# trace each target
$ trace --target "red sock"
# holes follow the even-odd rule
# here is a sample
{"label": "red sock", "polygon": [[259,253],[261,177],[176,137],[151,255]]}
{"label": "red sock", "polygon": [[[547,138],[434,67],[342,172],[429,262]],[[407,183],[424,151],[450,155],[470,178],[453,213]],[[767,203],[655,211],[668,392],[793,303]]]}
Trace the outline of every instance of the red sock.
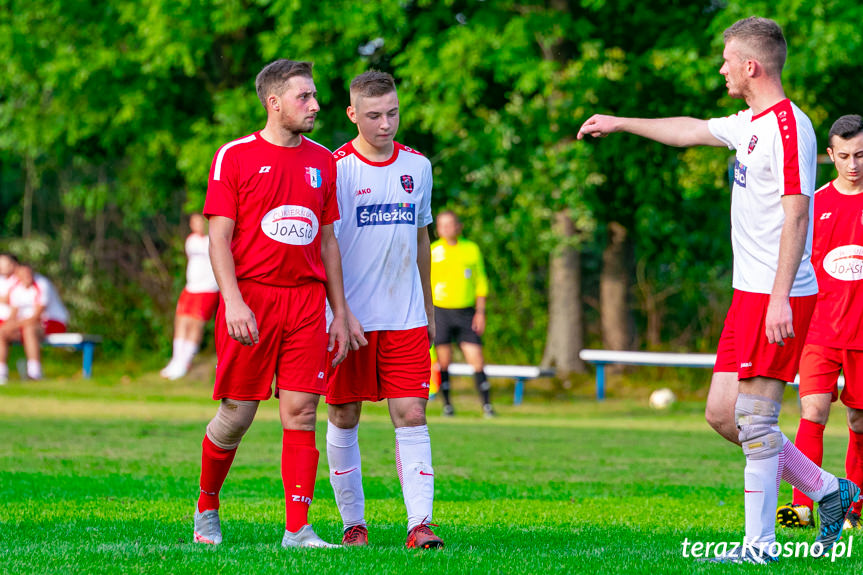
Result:
{"label": "red sock", "polygon": [[[846,475],[848,479],[859,486],[863,485],[863,433],[856,433],[849,429],[849,441],[846,458]],[[853,504],[852,509],[856,513],[860,514],[863,507],[863,499]]]}
{"label": "red sock", "polygon": [[308,510],[312,500],[319,458],[319,453],[315,446],[315,431],[283,430],[282,473],[286,502],[286,529],[294,533],[308,523]]}
{"label": "red sock", "polygon": [[235,456],[237,448],[229,450],[223,449],[212,443],[205,434],[202,444],[202,463],[200,483],[200,494],[198,502],[198,511],[201,512],[206,510],[219,508],[219,492],[225,480]]}
{"label": "red sock", "polygon": [[[798,449],[814,463],[819,466],[822,464],[823,456],[823,437],[825,426],[805,419],[801,418],[794,444]],[[805,505],[811,509],[813,506],[813,501],[802,492],[795,488],[793,491],[793,505]]]}

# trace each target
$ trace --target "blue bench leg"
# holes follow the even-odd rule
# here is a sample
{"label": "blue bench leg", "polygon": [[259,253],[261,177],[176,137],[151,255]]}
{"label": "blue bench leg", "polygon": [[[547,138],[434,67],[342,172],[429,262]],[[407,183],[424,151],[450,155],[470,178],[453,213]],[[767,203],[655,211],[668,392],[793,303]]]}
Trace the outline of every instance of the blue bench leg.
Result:
{"label": "blue bench leg", "polygon": [[83,377],[88,380],[92,375],[92,367],[94,356],[95,345],[92,343],[83,343],[83,363],[82,367]]}
{"label": "blue bench leg", "polygon": [[604,400],[605,396],[605,364],[601,363],[596,363],[596,396],[598,401]]}
{"label": "blue bench leg", "polygon": [[521,404],[523,399],[524,387],[525,382],[524,378],[516,378],[514,390],[513,405],[517,406]]}

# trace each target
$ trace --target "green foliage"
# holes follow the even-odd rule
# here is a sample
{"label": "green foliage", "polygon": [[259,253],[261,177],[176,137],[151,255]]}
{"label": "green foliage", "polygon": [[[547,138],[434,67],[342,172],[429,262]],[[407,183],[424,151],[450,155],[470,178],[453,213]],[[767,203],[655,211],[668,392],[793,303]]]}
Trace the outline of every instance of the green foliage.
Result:
{"label": "green foliage", "polygon": [[0,0],[0,55],[6,66],[0,81],[0,241],[35,238],[49,249],[36,264],[57,271],[61,291],[72,307],[75,329],[105,332],[117,347],[162,345],[170,330],[172,303],[181,282],[184,214],[202,209],[209,165],[219,145],[263,127],[264,113],[254,93],[254,76],[266,62],[279,57],[313,60],[322,109],[313,138],[332,149],[356,134],[344,114],[350,77],[372,66],[395,74],[403,113],[399,140],[424,152],[433,162],[435,182],[434,210],[449,207],[461,213],[467,234],[484,248],[492,284],[487,343],[496,361],[537,362],[542,354],[547,318],[548,258],[563,241],[551,229],[552,215],[566,209],[576,223],[576,236],[565,239],[583,252],[585,300],[594,302],[605,228],[612,220],[627,227],[634,242],[634,298],[639,326],[656,319],[667,346],[703,350],[714,346],[727,298],[731,262],[725,150],[680,151],[623,135],[586,143],[573,140],[578,127],[593,112],[645,116],[690,115],[704,117],[735,112],[742,104],[727,97],[719,71],[722,30],[736,19],[755,13],[777,18],[790,42],[785,81],[790,96],[812,117],[822,141],[833,117],[858,110],[861,36],[855,32],[863,7],[833,0],[638,2],[631,0],[448,2],[388,0],[380,2],[289,0],[199,0],[95,3],[67,0],[30,3]]}

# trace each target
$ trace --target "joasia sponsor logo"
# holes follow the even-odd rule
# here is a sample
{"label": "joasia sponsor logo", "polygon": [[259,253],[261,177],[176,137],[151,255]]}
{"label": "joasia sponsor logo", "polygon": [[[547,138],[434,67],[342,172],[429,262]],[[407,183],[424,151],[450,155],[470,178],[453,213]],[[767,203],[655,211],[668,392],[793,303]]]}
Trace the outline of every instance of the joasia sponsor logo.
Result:
{"label": "joasia sponsor logo", "polygon": [[373,225],[415,224],[415,204],[411,203],[395,203],[393,204],[381,204],[358,206],[356,214],[358,227]]}
{"label": "joasia sponsor logo", "polygon": [[759,557],[785,558],[796,557],[830,557],[831,561],[835,562],[837,558],[851,558],[854,541],[854,536],[850,536],[847,540],[840,540],[825,552],[823,543],[802,541],[796,542],[790,541],[783,543],[775,542],[762,546],[745,537],[743,541],[717,542],[691,541],[686,537],[682,543],[682,557],[701,559],[719,558],[726,555],[734,555],[748,552]]}
{"label": "joasia sponsor logo", "polygon": [[319,223],[315,213],[307,207],[294,205],[283,205],[269,211],[263,218],[261,222],[261,229],[269,238],[284,244],[301,246],[311,244],[318,233]]}
{"label": "joasia sponsor logo", "polygon": [[830,251],[825,257],[823,261],[823,269],[831,276],[836,279],[844,281],[857,281],[863,279],[863,246],[855,245],[844,245],[836,248]]}

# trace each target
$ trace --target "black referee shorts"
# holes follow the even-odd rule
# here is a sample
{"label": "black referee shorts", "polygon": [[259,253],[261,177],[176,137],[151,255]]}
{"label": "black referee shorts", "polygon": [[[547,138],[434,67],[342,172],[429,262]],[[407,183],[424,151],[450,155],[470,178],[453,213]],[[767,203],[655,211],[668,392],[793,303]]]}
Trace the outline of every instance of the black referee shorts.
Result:
{"label": "black referee shorts", "polygon": [[475,307],[451,309],[434,306],[436,328],[435,345],[444,345],[454,343],[470,343],[482,345],[481,337],[472,330],[472,320],[475,314]]}

